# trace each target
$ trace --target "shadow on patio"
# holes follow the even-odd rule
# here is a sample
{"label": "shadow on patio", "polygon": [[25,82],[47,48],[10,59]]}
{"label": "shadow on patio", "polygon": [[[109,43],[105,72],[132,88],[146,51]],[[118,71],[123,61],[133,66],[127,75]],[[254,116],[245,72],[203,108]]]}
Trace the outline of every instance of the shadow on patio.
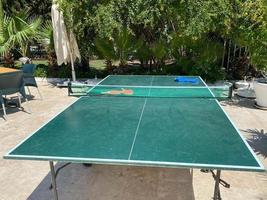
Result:
{"label": "shadow on patio", "polygon": [[247,140],[247,141],[257,155],[260,155],[264,157],[264,159],[267,158],[267,133],[262,129],[263,130],[253,129],[249,129],[245,130],[241,130],[243,131],[250,134],[250,136]]}
{"label": "shadow on patio", "polygon": [[[170,169],[160,168],[138,167],[113,166],[99,165],[94,165],[91,167],[86,167],[81,164],[71,164],[60,171],[57,178],[57,184],[59,199],[70,200],[85,200],[89,199],[100,200],[125,200],[123,199],[132,200],[153,200],[157,199],[180,200],[193,200],[195,199],[194,195],[192,177],[193,176],[189,169]],[[53,199],[52,192],[49,188],[51,175],[49,173],[27,199],[30,200],[42,200]],[[63,165],[62,163],[56,165],[57,168]]]}

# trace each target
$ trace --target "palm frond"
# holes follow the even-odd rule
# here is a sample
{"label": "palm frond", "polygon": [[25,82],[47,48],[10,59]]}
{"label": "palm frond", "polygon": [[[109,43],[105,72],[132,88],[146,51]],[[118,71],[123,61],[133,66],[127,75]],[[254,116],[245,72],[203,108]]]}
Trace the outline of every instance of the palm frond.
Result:
{"label": "palm frond", "polygon": [[27,13],[26,11],[24,12],[19,12],[18,15],[14,16],[6,16],[4,17],[3,30],[3,41],[1,44],[1,48],[0,52],[3,54],[7,53],[8,51],[16,46],[19,46],[21,51],[25,54],[26,52],[27,45],[31,40],[38,39],[38,32],[42,22],[41,18],[35,18],[29,19],[28,15],[27,17]]}
{"label": "palm frond", "polygon": [[164,58],[166,55],[167,51],[165,46],[167,46],[162,43],[164,42],[158,41],[160,42],[156,42],[152,45],[151,50],[156,59],[160,60]]}
{"label": "palm frond", "polygon": [[95,44],[97,49],[104,58],[108,60],[113,60],[117,59],[116,53],[113,47],[113,45],[110,40],[100,38],[96,38],[95,40]]}
{"label": "palm frond", "polygon": [[54,46],[53,35],[53,27],[51,22],[49,21],[45,21],[47,22],[44,22],[42,26],[41,26],[39,31],[38,34],[38,39],[44,46],[48,47],[52,47]]}

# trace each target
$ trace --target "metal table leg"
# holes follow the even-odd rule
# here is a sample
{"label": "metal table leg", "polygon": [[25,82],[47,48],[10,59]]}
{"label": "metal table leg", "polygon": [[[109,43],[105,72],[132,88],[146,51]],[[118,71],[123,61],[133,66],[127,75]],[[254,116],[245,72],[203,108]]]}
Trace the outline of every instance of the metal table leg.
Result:
{"label": "metal table leg", "polygon": [[49,162],[50,166],[51,176],[51,181],[53,186],[54,200],[58,200],[58,196],[56,182],[56,176],[54,167],[54,163],[51,161]]}
{"label": "metal table leg", "polygon": [[214,195],[213,199],[216,200],[221,200],[220,189],[219,185],[220,183],[221,170],[217,170],[217,172],[215,182]]}
{"label": "metal table leg", "polygon": [[206,169],[201,169],[201,172],[206,173],[207,173],[211,172],[213,179],[214,177],[215,183],[214,194],[213,199],[216,200],[221,200],[220,187],[220,183],[223,187],[227,188],[230,188],[230,184],[220,178],[221,174],[221,170],[217,170],[217,173],[215,174],[214,170]]}
{"label": "metal table leg", "polygon": [[[57,178],[58,174],[61,170],[62,169],[71,164],[72,163],[67,163],[57,169],[56,171],[55,169],[55,180]],[[51,182],[49,189],[51,190],[53,187],[52,183]]]}

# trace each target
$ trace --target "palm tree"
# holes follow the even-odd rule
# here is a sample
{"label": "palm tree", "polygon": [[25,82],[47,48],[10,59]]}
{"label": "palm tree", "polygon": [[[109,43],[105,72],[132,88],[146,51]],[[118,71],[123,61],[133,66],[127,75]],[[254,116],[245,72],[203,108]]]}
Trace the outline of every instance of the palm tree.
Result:
{"label": "palm tree", "polygon": [[119,65],[121,66],[125,66],[127,65],[127,61],[129,54],[133,52],[136,48],[136,44],[132,35],[126,28],[123,28],[123,29],[119,31],[114,33],[114,37],[111,39],[96,38],[95,40],[95,44],[98,51],[106,60],[107,66],[110,67],[112,66],[112,60],[118,60],[120,61]]}
{"label": "palm tree", "polygon": [[42,22],[40,18],[29,18],[28,13],[27,11],[21,11],[17,13],[14,15],[8,16],[3,14],[2,0],[0,0],[0,51],[0,55],[4,57],[10,57],[10,51],[13,49],[17,50],[22,56],[26,56],[28,48],[29,42],[30,42],[35,39],[38,39],[38,32]]}
{"label": "palm tree", "polygon": [[48,21],[44,22],[40,30],[39,37],[38,39],[42,44],[44,46],[48,56],[48,59],[49,67],[53,67],[57,66],[57,59],[54,47],[53,31],[53,27],[51,23],[51,21]]}

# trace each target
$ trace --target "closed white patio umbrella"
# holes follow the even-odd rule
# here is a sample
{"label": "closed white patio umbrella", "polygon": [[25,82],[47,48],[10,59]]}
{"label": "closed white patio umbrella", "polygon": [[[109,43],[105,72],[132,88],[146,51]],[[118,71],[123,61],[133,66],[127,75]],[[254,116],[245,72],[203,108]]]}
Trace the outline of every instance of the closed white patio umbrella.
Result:
{"label": "closed white patio umbrella", "polygon": [[74,67],[74,62],[78,57],[79,61],[81,58],[79,50],[76,39],[71,29],[68,33],[67,31],[64,20],[62,11],[60,11],[59,7],[55,0],[53,0],[52,8],[51,9],[51,13],[53,29],[54,45],[57,58],[57,62],[59,66],[60,65],[64,63],[66,64],[69,62],[71,63],[72,71],[72,77],[73,81],[76,81],[76,77]]}

